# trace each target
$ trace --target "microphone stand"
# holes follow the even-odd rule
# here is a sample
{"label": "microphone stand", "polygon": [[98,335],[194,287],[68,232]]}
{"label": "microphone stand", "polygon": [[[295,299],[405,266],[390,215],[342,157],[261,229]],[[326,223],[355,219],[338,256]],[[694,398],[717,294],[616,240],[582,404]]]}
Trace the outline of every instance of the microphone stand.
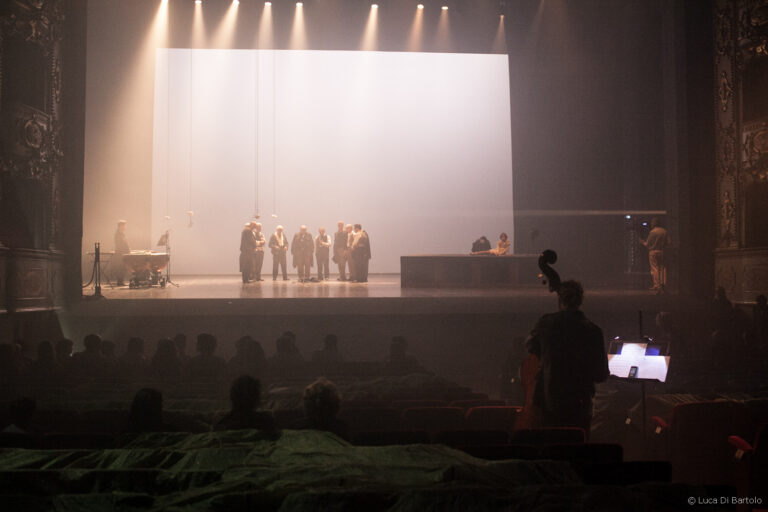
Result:
{"label": "microphone stand", "polygon": [[169,241],[170,241],[170,234],[168,229],[165,233],[165,248],[168,255],[168,264],[166,268],[166,284],[170,284],[177,287],[180,285],[172,281],[171,276],[171,249]]}

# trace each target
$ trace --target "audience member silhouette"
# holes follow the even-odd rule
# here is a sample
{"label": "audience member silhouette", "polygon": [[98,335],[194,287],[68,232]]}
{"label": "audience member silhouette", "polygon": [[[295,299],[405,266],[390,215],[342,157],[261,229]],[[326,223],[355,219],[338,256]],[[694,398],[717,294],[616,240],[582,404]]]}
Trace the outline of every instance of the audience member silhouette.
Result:
{"label": "audience member silhouette", "polygon": [[16,352],[17,352],[18,363],[22,369],[22,373],[26,374],[31,366],[33,359],[29,354],[29,344],[25,340],[21,339],[16,339],[14,342]]}
{"label": "audience member silhouette", "polygon": [[276,353],[269,358],[269,364],[274,369],[282,370],[295,368],[305,361],[294,345],[290,337],[284,335],[276,340]]}
{"label": "audience member silhouette", "polygon": [[174,337],[173,340],[176,347],[177,355],[183,366],[189,362],[190,358],[186,352],[187,346],[187,338],[185,334],[181,333],[177,333]]}
{"label": "audience member silhouette", "polygon": [[163,399],[161,391],[153,388],[142,388],[135,395],[130,410],[126,426],[125,431],[131,433],[170,432],[178,431],[175,427],[164,422],[163,417]]}
{"label": "audience member silhouette", "polygon": [[137,337],[133,337],[128,340],[125,354],[119,359],[120,373],[124,378],[131,379],[141,379],[146,377],[148,372],[148,362],[144,354],[144,339]]}
{"label": "audience member silhouette", "polygon": [[243,375],[250,375],[254,377],[262,375],[266,366],[266,357],[260,343],[249,336],[244,336],[237,340],[236,345],[236,354],[228,361],[229,371],[230,375],[236,376]]}
{"label": "audience member silhouette", "polygon": [[294,423],[293,428],[301,430],[317,430],[330,432],[344,439],[349,439],[347,424],[337,418],[341,403],[341,397],[335,384],[325,378],[321,377],[305,388],[303,395],[304,418]]}
{"label": "audience member silhouette", "polygon": [[102,340],[101,347],[101,352],[103,356],[104,373],[107,377],[118,378],[121,376],[120,369],[120,363],[116,355],[116,343],[110,340]]}
{"label": "audience member silhouette", "polygon": [[72,357],[72,375],[79,379],[90,379],[99,378],[105,375],[104,364],[104,358],[101,351],[102,340],[97,334],[89,334],[84,339],[84,351],[75,353]]}
{"label": "audience member silhouette", "polygon": [[18,358],[18,348],[15,344],[3,343],[0,346],[0,378],[4,382],[8,382],[23,375],[23,369]]}
{"label": "audience member silhouette", "polygon": [[56,359],[62,372],[66,377],[70,369],[72,355],[74,344],[72,340],[65,338],[61,338],[56,344],[55,351]]}
{"label": "audience member silhouette", "polygon": [[183,374],[183,366],[177,354],[177,348],[173,340],[168,338],[164,338],[158,341],[157,348],[152,358],[150,365],[150,376],[155,379],[168,382],[179,381]]}
{"label": "audience member silhouette", "polygon": [[312,357],[312,361],[317,363],[326,364],[340,363],[344,361],[344,358],[338,350],[338,339],[336,335],[332,334],[328,334],[324,339],[322,349],[315,351]]}
{"label": "audience member silhouette", "polygon": [[192,358],[187,365],[187,379],[204,381],[217,380],[221,380],[226,377],[227,367],[226,362],[221,358],[215,355],[217,344],[216,339],[212,334],[204,333],[197,336],[197,347],[198,355]]}
{"label": "audience member silhouette", "polygon": [[407,340],[402,336],[396,336],[391,339],[389,355],[386,365],[387,372],[394,375],[401,375],[425,372],[425,370],[414,356],[407,353]]}
{"label": "audience member silhouette", "polygon": [[40,433],[34,426],[33,421],[36,410],[36,401],[30,398],[22,397],[9,403],[8,408],[8,415],[10,422],[2,429],[2,433],[11,434],[22,434],[35,435]]}
{"label": "audience member silhouette", "polygon": [[761,294],[756,297],[756,303],[753,307],[752,326],[752,339],[760,344],[759,345],[764,347],[768,339],[768,299],[765,295]]}
{"label": "audience member silhouette", "polygon": [[276,433],[274,420],[270,413],[255,410],[260,406],[260,381],[249,375],[243,375],[233,380],[230,389],[231,410],[215,426],[215,430],[259,429],[271,434]]}
{"label": "audience member silhouette", "polygon": [[60,365],[57,362],[52,344],[48,341],[43,341],[38,344],[38,351],[37,358],[32,364],[30,368],[30,375],[34,378],[40,380],[57,380],[62,377]]}
{"label": "audience member silhouette", "polygon": [[730,331],[733,326],[734,314],[732,302],[727,297],[724,287],[720,286],[717,287],[715,297],[712,303],[712,314],[711,319],[713,323],[712,328],[715,330]]}

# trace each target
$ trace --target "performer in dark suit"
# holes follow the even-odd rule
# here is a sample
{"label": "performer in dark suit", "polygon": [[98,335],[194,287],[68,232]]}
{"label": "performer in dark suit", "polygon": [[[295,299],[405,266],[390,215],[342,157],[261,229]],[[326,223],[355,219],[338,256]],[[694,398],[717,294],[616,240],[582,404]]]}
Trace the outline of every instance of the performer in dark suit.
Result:
{"label": "performer in dark suit", "polygon": [[300,283],[310,280],[311,267],[313,266],[314,242],[312,235],[307,232],[307,227],[302,225],[299,232],[294,236],[291,250],[293,257],[293,266],[297,268]]}
{"label": "performer in dark suit", "polygon": [[582,427],[589,436],[592,413],[592,398],[595,392],[595,383],[606,381],[609,373],[608,365],[602,330],[586,318],[583,312],[579,309],[583,299],[583,289],[580,283],[573,281],[563,281],[558,291],[559,312],[544,315],[537,322],[526,343],[529,352],[540,358],[540,370],[537,376],[533,402],[541,408],[544,427],[558,427],[569,426]]}
{"label": "performer in dark suit", "polygon": [[355,224],[354,229],[353,240],[351,249],[354,273],[352,277],[352,281],[364,283],[368,281],[368,271],[369,261],[371,257],[370,244],[369,236],[362,228],[360,224]]}
{"label": "performer in dark suit", "polygon": [[333,249],[333,261],[338,265],[339,273],[338,281],[345,281],[347,280],[345,268],[346,268],[346,255],[348,234],[345,230],[345,226],[343,222],[339,220],[338,225],[338,229],[334,236]]}
{"label": "performer in dark suit", "polygon": [[123,220],[119,220],[117,224],[117,229],[114,236],[115,255],[114,258],[115,262],[117,286],[124,286],[124,279],[126,272],[123,256],[130,253],[130,249],[126,235],[126,229],[127,221]]}
{"label": "performer in dark suit", "polygon": [[331,242],[330,236],[327,235],[323,226],[318,229],[319,233],[315,241],[315,251],[318,269],[318,280],[329,279],[329,257]]}
{"label": "performer in dark suit", "polygon": [[264,248],[266,244],[265,236],[262,231],[262,224],[255,222],[250,222],[254,230],[253,232],[255,241],[255,246],[253,262],[253,280],[258,281],[264,281],[261,277],[264,255]]}
{"label": "performer in dark suit", "polygon": [[256,240],[250,223],[246,223],[241,233],[240,253],[239,264],[240,271],[242,275],[242,281],[244,284],[250,282],[254,267],[254,253],[256,245]]}
{"label": "performer in dark suit", "polygon": [[282,269],[283,279],[285,281],[289,280],[287,276],[286,265],[286,256],[289,245],[282,226],[277,226],[276,232],[271,235],[269,244],[273,257],[273,281],[277,279],[279,265]]}
{"label": "performer in dark suit", "polygon": [[345,232],[347,233],[347,237],[345,253],[345,259],[347,263],[348,269],[349,280],[353,280],[354,270],[354,261],[352,258],[352,245],[354,237],[353,228],[352,224],[347,224],[345,227]]}

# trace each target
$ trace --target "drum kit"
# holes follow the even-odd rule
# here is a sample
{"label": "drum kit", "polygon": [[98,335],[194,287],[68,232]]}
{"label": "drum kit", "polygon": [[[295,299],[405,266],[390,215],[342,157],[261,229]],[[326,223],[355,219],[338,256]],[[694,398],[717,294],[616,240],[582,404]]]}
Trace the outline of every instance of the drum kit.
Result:
{"label": "drum kit", "polygon": [[101,298],[101,264],[105,262],[107,269],[112,270],[106,274],[107,285],[115,286],[110,280],[109,275],[115,276],[127,270],[132,274],[129,283],[129,289],[156,287],[165,288],[168,283],[178,287],[171,279],[170,272],[170,258],[169,235],[166,231],[156,245],[165,246],[165,252],[146,250],[134,250],[127,254],[118,255],[113,251],[105,252],[100,250],[100,245],[97,241],[94,247],[94,251],[88,251],[88,255],[93,257],[93,272],[90,280],[82,288],[94,285],[94,298]]}

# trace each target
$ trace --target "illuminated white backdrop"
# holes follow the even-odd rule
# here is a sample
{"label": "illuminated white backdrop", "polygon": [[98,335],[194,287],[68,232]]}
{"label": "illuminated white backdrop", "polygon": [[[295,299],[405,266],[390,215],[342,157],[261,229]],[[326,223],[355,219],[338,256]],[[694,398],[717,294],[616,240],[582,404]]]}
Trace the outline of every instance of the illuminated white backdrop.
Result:
{"label": "illuminated white backdrop", "polygon": [[[399,272],[400,255],[468,253],[472,240],[485,233],[493,242],[503,230],[513,239],[512,168],[508,63],[506,55],[338,51],[157,49],[154,110],[151,231],[155,239],[170,229],[174,274],[226,274],[238,272],[239,232],[258,210],[267,236],[281,223],[291,238],[302,223],[315,235],[321,225],[332,235],[338,221],[361,223],[371,236],[372,253],[371,273]],[[265,259],[265,269],[272,268],[269,254]]]}

